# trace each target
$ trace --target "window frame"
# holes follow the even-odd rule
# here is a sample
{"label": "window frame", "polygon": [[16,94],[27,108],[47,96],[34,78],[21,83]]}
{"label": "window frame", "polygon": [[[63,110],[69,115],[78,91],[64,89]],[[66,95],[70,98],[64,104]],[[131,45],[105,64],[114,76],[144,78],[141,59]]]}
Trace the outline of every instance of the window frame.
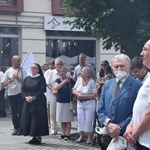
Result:
{"label": "window frame", "polygon": [[51,1],[52,9],[52,15],[57,15],[62,16],[66,14],[65,9],[66,8],[62,7],[61,2],[61,0],[53,0]]}
{"label": "window frame", "polygon": [[1,5],[0,6],[0,11],[3,12],[15,12],[19,13],[23,12],[23,0],[15,0],[17,1],[17,5],[13,6]]}

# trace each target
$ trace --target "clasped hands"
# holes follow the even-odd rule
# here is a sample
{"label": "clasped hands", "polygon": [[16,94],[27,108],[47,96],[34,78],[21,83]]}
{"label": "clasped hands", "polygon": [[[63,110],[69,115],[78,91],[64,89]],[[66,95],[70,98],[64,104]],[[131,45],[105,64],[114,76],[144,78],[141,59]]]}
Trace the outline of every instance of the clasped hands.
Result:
{"label": "clasped hands", "polygon": [[75,96],[77,96],[77,99],[84,99],[85,95],[80,93],[79,93]]}
{"label": "clasped hands", "polygon": [[[132,147],[136,144],[137,138],[136,134],[132,127],[130,126],[128,126],[126,130],[126,131],[123,136],[124,136],[124,137]],[[108,131],[110,136],[116,140],[117,140],[118,137],[120,133],[120,129],[121,129],[118,125],[111,122],[109,122],[107,126]]]}
{"label": "clasped hands", "polygon": [[26,95],[25,100],[30,103],[34,100],[33,96],[27,96]]}
{"label": "clasped hands", "polygon": [[137,137],[134,130],[133,129],[130,125],[128,126],[127,127],[126,132],[125,132],[123,136],[124,136],[124,137],[132,147],[136,144],[137,138]]}

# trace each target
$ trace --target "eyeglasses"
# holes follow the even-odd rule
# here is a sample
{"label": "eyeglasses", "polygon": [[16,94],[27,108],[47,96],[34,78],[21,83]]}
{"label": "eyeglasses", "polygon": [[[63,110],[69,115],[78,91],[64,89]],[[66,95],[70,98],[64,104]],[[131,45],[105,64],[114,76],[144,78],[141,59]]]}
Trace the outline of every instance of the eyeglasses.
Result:
{"label": "eyeglasses", "polygon": [[139,73],[137,72],[131,72],[132,75],[139,75]]}
{"label": "eyeglasses", "polygon": [[29,67],[34,70],[39,69],[34,67],[33,67]]}

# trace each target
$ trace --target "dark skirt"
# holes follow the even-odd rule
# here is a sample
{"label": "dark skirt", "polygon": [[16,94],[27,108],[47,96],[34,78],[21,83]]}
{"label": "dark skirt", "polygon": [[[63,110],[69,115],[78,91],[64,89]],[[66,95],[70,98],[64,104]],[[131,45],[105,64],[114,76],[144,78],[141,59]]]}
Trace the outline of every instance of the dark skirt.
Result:
{"label": "dark skirt", "polygon": [[28,136],[26,135],[35,136],[40,136],[49,135],[49,130],[48,125],[47,114],[46,99],[44,95],[39,99],[36,99],[36,100],[30,103],[27,103],[25,100],[24,103],[22,113],[20,125],[19,132],[20,135]]}

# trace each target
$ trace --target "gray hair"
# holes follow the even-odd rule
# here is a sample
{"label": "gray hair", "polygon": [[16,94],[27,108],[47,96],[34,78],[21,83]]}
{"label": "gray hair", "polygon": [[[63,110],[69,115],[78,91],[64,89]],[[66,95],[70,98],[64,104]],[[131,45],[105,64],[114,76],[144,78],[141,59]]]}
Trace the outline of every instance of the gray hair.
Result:
{"label": "gray hair", "polygon": [[86,54],[82,53],[80,53],[79,56],[81,55],[85,58],[86,58]]}
{"label": "gray hair", "polygon": [[91,75],[91,69],[88,67],[84,67],[81,69],[85,69],[84,70],[90,79]]}
{"label": "gray hair", "polygon": [[60,58],[56,58],[55,60],[55,64],[57,62],[61,62],[63,66],[63,60]]}
{"label": "gray hair", "polygon": [[131,66],[130,62],[130,58],[125,54],[121,53],[121,54],[114,55],[116,56],[111,60],[111,65],[114,66],[114,61],[117,60],[125,60],[125,61],[128,67],[129,66],[130,67]]}
{"label": "gray hair", "polygon": [[52,62],[53,66],[55,64],[55,60],[51,60],[48,62],[49,66]]}
{"label": "gray hair", "polygon": [[67,73],[68,70],[66,66],[61,66],[59,70],[62,69],[66,71]]}

